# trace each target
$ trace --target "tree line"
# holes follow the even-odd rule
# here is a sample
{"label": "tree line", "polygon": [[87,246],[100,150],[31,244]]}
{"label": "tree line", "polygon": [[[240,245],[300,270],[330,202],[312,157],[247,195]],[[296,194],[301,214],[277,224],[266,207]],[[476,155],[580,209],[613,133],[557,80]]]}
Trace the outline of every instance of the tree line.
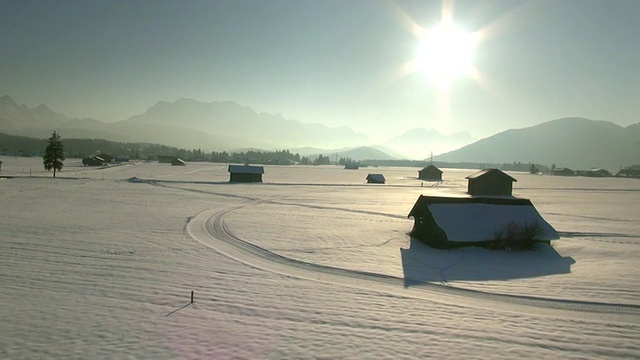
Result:
{"label": "tree line", "polygon": [[[144,143],[131,143],[117,142],[100,139],[65,139],[63,157],[82,158],[95,155],[108,154],[114,157],[122,156],[134,160],[156,160],[158,156],[172,156],[187,161],[202,161],[222,163],[244,163],[286,165],[298,164],[305,165],[323,165],[336,164],[343,165],[347,163],[358,162],[348,157],[342,157],[336,162],[332,162],[330,157],[321,154],[316,157],[302,156],[298,153],[292,153],[288,150],[265,151],[253,150],[230,152],[225,151],[217,152],[207,152],[200,149],[184,149],[163,145]],[[509,163],[485,163],[463,162],[453,163],[422,160],[367,160],[359,162],[374,166],[422,167],[432,164],[438,167],[451,168],[467,168],[472,169],[497,168],[506,171],[518,171],[536,173],[546,173],[550,172],[550,167],[540,164],[515,162]],[[52,138],[56,138],[53,143],[61,143],[60,135],[56,131],[50,139],[37,139],[0,133],[0,155],[11,156],[41,156],[52,161],[52,154],[47,152],[52,143]],[[52,170],[59,165],[56,161],[45,164]],[[55,168],[58,172],[61,168]]]}

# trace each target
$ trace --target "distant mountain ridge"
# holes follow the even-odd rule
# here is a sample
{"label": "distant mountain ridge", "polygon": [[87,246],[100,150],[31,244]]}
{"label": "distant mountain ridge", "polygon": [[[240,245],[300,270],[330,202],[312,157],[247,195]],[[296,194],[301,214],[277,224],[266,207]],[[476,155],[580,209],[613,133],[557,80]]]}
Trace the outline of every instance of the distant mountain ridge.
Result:
{"label": "distant mountain ridge", "polygon": [[252,146],[271,147],[319,146],[328,147],[366,145],[370,140],[364,135],[355,132],[349,127],[339,127],[331,128],[320,124],[304,123],[294,120],[288,120],[279,114],[275,115],[264,113],[257,113],[252,109],[230,101],[205,103],[196,101],[192,99],[180,99],[172,103],[161,101],[152,106],[144,114],[132,116],[118,125],[132,124],[180,126],[190,129],[235,139]]}
{"label": "distant mountain ridge", "polygon": [[550,166],[554,164],[558,167],[569,167],[575,170],[581,169],[600,168],[616,171],[622,167],[640,163],[640,123],[625,127],[606,121],[577,118],[562,118],[526,128],[507,130],[464,147],[435,157],[438,161],[455,162],[478,162],[492,163],[531,162]]}
{"label": "distant mountain ridge", "polygon": [[152,106],[144,113],[119,122],[106,123],[93,119],[71,119],[61,114],[56,113],[43,104],[33,109],[16,103],[8,96],[2,96],[0,100],[0,130],[10,134],[42,138],[48,137],[55,128],[64,136],[83,138],[100,138],[113,141],[157,143],[189,149],[200,148],[209,151],[230,150],[241,147],[256,147],[278,149],[301,146],[337,147],[365,145],[370,141],[365,135],[356,133],[348,127],[331,128],[320,124],[306,123],[285,119],[282,115],[259,114],[250,108],[241,106],[233,102],[218,102],[204,103],[189,99],[180,99],[172,103],[162,101]]}
{"label": "distant mountain ridge", "polygon": [[43,139],[49,137],[53,130],[58,130],[64,138],[90,138],[121,142],[161,144],[185,149],[201,149],[205,151],[233,151],[240,148],[258,148],[267,150],[298,149],[301,155],[310,156],[321,154],[328,156],[348,157],[357,160],[382,160],[391,158],[426,159],[433,152],[434,160],[448,162],[493,163],[531,162],[551,166],[585,169],[600,167],[613,171],[623,167],[640,163],[640,123],[623,127],[611,122],[581,118],[562,118],[526,128],[508,130],[476,142],[467,132],[444,135],[435,130],[413,129],[380,145],[370,145],[367,137],[347,127],[331,127],[285,119],[282,115],[260,114],[248,107],[232,102],[200,102],[190,99],[180,99],[174,102],[158,102],[144,113],[116,123],[106,123],[92,118],[72,119],[41,105],[33,109],[16,103],[8,96],[1,96],[0,101],[0,131],[9,134]]}

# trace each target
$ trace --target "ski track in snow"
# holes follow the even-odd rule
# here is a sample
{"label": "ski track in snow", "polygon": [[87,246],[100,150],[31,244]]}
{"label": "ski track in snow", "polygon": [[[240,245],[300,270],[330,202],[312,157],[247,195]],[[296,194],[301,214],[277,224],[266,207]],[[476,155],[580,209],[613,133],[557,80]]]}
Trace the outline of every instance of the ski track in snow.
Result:
{"label": "ski track in snow", "polygon": [[[383,292],[398,296],[423,298],[429,300],[466,307],[489,308],[498,310],[557,317],[594,320],[598,321],[632,323],[636,324],[640,322],[640,306],[628,304],[602,303],[501,294],[458,288],[440,284],[420,282],[383,274],[351,270],[305,262],[277,254],[246,241],[234,235],[226,226],[225,216],[250,204],[246,203],[222,211],[206,210],[188,219],[184,229],[185,233],[196,241],[246,265],[284,275],[316,281]],[[273,199],[259,201],[274,203]]]}

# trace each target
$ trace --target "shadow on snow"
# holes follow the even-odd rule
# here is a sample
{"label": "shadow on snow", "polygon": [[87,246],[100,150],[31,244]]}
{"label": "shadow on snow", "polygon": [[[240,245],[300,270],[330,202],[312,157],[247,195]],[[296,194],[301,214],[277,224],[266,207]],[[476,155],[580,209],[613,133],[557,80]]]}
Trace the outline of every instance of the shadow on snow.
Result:
{"label": "shadow on snow", "polygon": [[570,273],[570,266],[576,262],[572,257],[563,257],[552,247],[546,244],[538,244],[533,250],[523,251],[506,251],[490,250],[478,247],[468,247],[444,250],[432,248],[416,239],[411,237],[409,249],[400,248],[404,277],[404,285],[407,287],[427,282],[469,281],[504,280],[536,277]]}

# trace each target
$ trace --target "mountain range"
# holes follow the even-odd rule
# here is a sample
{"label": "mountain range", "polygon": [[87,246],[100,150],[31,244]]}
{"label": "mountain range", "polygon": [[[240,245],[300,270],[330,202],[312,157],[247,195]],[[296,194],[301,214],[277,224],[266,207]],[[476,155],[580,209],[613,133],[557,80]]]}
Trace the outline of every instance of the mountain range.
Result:
{"label": "mountain range", "polygon": [[569,167],[575,170],[581,169],[604,168],[613,171],[631,165],[640,164],[640,123],[624,127],[610,122],[578,118],[561,118],[530,127],[518,129],[510,129],[461,148],[435,157],[438,161],[451,162],[474,162],[509,163],[516,161],[526,163],[531,162],[550,166],[554,164],[558,167]]}
{"label": "mountain range", "polygon": [[348,127],[334,127],[285,119],[282,115],[260,113],[231,101],[202,103],[191,99],[180,99],[174,102],[161,101],[148,108],[146,112],[118,122],[106,123],[92,118],[72,119],[50,109],[44,104],[35,108],[19,105],[7,95],[0,98],[0,131],[8,134],[47,139],[53,130],[59,131],[64,138],[92,138],[123,142],[147,142],[188,149],[201,149],[205,151],[231,151],[249,148],[269,150],[285,149],[311,157],[318,154],[351,158],[355,160],[378,159],[426,159],[433,156],[434,160],[445,162],[503,163],[522,162],[584,169],[599,167],[615,170],[621,167],[640,163],[640,123],[624,127],[610,122],[577,118],[564,118],[521,129],[511,129],[477,141],[467,131],[446,135],[431,129],[416,128],[381,144],[371,144],[366,135],[354,131]]}

